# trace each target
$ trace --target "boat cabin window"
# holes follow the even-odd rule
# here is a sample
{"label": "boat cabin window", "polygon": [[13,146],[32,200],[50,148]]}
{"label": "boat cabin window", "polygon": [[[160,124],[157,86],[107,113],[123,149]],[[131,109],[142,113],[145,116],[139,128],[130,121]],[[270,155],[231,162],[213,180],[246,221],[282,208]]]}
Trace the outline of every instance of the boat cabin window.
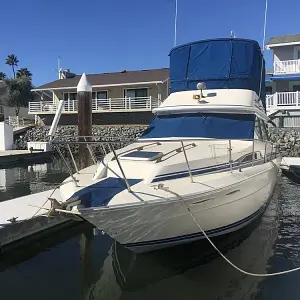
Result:
{"label": "boat cabin window", "polygon": [[161,152],[143,151],[133,151],[119,156],[119,159],[124,160],[128,160],[145,161],[152,161],[157,159],[161,157],[164,154]]}
{"label": "boat cabin window", "polygon": [[[250,153],[246,155],[239,160],[240,163],[245,163],[252,162],[253,156],[253,155],[254,154]],[[255,152],[254,155],[254,160],[256,160],[262,158],[261,154],[259,153],[261,152]]]}
{"label": "boat cabin window", "polygon": [[[241,163],[252,162],[253,156],[252,154],[253,153],[249,154],[243,157],[240,161]],[[257,153],[254,153],[254,159],[257,159]]]}

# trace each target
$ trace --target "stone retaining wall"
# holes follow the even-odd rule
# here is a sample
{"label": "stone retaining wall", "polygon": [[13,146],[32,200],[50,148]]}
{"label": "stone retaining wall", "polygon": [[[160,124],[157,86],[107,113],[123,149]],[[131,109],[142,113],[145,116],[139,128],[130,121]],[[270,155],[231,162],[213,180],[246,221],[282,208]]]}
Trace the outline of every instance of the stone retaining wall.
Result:
{"label": "stone retaining wall", "polygon": [[282,156],[293,156],[295,157],[300,156],[300,131],[292,129],[278,128],[273,128],[269,131],[270,133],[270,137],[271,141],[277,145],[280,152]]}
{"label": "stone retaining wall", "polygon": [[[132,126],[102,126],[94,125],[92,129],[93,135],[99,136],[99,140],[107,140],[112,141],[118,139],[134,139],[139,137],[147,127],[146,125]],[[15,139],[15,144],[17,149],[27,149],[27,142],[32,141],[48,141],[49,139],[48,134],[50,127],[46,126],[42,126],[29,129],[24,135],[21,135]],[[78,135],[78,127],[74,125],[70,126],[58,126],[56,134],[56,137],[62,137],[66,140],[72,140],[72,136],[73,137]],[[101,146],[94,147],[93,145],[93,149],[97,155],[104,155],[104,150]],[[76,155],[78,152],[78,145],[73,144],[71,147],[72,152]],[[67,148],[61,145],[60,148],[65,155],[67,151]],[[116,148],[124,147],[125,143],[120,143],[114,146]],[[54,154],[57,154],[55,148],[53,148]],[[108,145],[106,145],[106,150],[109,151]]]}

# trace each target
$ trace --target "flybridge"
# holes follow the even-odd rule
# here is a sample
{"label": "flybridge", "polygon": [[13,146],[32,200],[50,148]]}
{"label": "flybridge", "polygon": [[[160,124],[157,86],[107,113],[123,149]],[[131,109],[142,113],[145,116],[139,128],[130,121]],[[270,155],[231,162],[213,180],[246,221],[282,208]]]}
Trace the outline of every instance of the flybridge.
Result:
{"label": "flybridge", "polygon": [[207,89],[246,89],[255,91],[260,97],[265,108],[265,64],[259,44],[253,40],[230,38],[223,39],[216,39],[199,41],[182,45],[172,49],[170,53],[170,74],[171,92],[190,90],[196,90],[197,83],[201,82],[205,82]]}

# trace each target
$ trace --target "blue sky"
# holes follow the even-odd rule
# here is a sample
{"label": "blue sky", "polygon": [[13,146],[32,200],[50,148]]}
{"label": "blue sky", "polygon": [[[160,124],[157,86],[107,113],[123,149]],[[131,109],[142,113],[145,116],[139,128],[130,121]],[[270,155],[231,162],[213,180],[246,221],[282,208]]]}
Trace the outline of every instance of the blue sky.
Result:
{"label": "blue sky", "polygon": [[[11,70],[5,63],[5,59],[8,54],[13,53],[19,58],[19,67],[27,67],[33,74],[33,84],[38,85],[57,79],[57,57],[61,56],[61,66],[79,74],[84,72],[89,73],[94,73],[120,71],[124,69],[130,70],[169,67],[168,54],[174,43],[174,16],[175,0],[87,0],[83,1],[75,0],[15,0],[12,7],[12,1],[1,1],[1,23],[0,70],[11,76]],[[208,1],[198,0],[178,0],[178,19],[177,44],[201,39],[219,37],[228,37],[232,29],[237,37],[254,39],[262,43],[265,0],[212,0]],[[267,29],[267,38],[273,35],[300,33],[299,18],[300,0],[286,0],[282,6],[282,0],[269,0],[269,5]],[[271,67],[271,52],[266,50],[267,68]]]}

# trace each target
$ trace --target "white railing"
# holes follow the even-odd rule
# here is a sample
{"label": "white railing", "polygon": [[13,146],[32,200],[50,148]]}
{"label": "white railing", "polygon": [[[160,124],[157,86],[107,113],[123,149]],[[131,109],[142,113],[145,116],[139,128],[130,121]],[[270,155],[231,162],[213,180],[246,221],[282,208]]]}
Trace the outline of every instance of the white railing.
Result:
{"label": "white railing", "polygon": [[55,104],[51,101],[43,101],[39,102],[29,102],[29,113],[49,112],[51,113],[52,111],[54,114],[57,108],[57,105]]}
{"label": "white railing", "polygon": [[19,118],[19,116],[9,116],[8,119],[8,124],[14,127],[20,127],[25,126],[24,122],[24,118]]}
{"label": "white railing", "polygon": [[267,95],[266,99],[266,103],[267,109],[280,109],[284,108],[285,110],[300,109],[300,92],[296,91],[297,92],[282,92],[280,93],[276,92],[275,94],[271,95]]}
{"label": "white railing", "polygon": [[[139,110],[147,110],[152,111],[152,109],[156,108],[161,104],[160,100],[150,97],[145,97],[133,98],[128,97],[124,98],[119,98],[97,99],[92,99],[92,111],[97,112],[113,110],[132,110],[130,111]],[[57,109],[57,105],[50,101],[45,101],[41,102],[29,102],[29,114],[46,113],[55,113]],[[64,102],[64,107],[63,112],[77,112],[78,108],[78,104],[77,100],[69,100]]]}
{"label": "white railing", "polygon": [[275,61],[274,64],[274,74],[287,74],[300,73],[300,60],[287,60],[285,61]]}
{"label": "white railing", "polygon": [[[171,148],[166,152],[155,158],[157,164],[158,163],[162,162],[162,158],[168,156],[169,158],[174,157],[174,153],[183,156],[186,163],[186,168],[182,173],[188,173],[191,182],[193,182],[193,176],[197,175],[195,170],[191,169],[187,150],[196,147],[195,142],[205,140],[205,138],[186,138],[188,139],[173,138],[143,139],[135,139],[113,138],[111,137],[106,140],[102,140],[102,136],[72,136],[65,136],[53,139],[52,144],[65,164],[75,185],[78,186],[77,181],[72,172],[72,168],[66,159],[66,155],[61,152],[61,147],[66,146],[71,157],[74,168],[78,174],[78,168],[71,149],[70,145],[82,144],[87,146],[89,154],[94,164],[97,164],[97,158],[91,146],[102,146],[103,154],[107,156],[106,146],[108,146],[109,151],[113,154],[123,178],[127,186],[128,191],[131,192],[130,184],[125,175],[120,158],[125,154],[134,150],[140,151],[146,148],[165,143],[179,144]],[[255,139],[247,139],[243,141],[252,141],[252,150],[250,153],[248,150],[239,152],[241,156],[233,160],[232,157],[232,140],[228,140],[228,144],[224,144],[224,152],[228,154],[228,161],[225,161],[226,167],[224,170],[232,172],[234,170],[240,170],[243,168],[269,161],[277,157],[277,148],[271,141],[265,141],[265,147],[264,151],[255,149]],[[136,147],[129,150],[116,153],[116,149],[115,145],[126,144],[134,143],[137,143]],[[212,138],[211,141],[215,140],[219,141],[221,140]]]}

